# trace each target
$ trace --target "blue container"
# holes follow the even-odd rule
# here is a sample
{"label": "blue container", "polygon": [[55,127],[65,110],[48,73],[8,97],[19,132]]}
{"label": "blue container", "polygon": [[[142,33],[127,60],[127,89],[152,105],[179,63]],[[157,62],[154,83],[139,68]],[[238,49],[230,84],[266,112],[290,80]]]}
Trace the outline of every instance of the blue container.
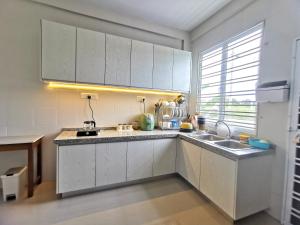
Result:
{"label": "blue container", "polygon": [[249,144],[252,148],[253,147],[261,149],[265,149],[265,150],[270,148],[270,146],[271,146],[269,142],[266,142],[260,139],[254,138],[250,138],[249,140]]}
{"label": "blue container", "polygon": [[171,123],[171,127],[174,129],[179,129],[179,121],[175,119],[174,119],[170,121]]}

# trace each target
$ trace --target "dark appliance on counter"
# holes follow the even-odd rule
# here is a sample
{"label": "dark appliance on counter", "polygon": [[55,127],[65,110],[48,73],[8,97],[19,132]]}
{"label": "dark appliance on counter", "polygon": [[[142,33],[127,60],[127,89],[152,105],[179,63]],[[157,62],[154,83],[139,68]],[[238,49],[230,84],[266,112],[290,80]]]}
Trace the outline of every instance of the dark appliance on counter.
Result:
{"label": "dark appliance on counter", "polygon": [[101,130],[98,128],[96,128],[96,122],[94,121],[84,121],[84,127],[79,129],[77,132],[77,135],[78,137],[83,136],[97,136],[99,131]]}
{"label": "dark appliance on counter", "polygon": [[97,136],[100,129],[96,127],[96,123],[94,117],[94,113],[93,109],[91,105],[91,100],[92,96],[90,95],[87,96],[88,104],[89,108],[90,108],[92,120],[86,121],[84,121],[83,128],[81,128],[77,131],[77,135],[78,137],[83,136]]}

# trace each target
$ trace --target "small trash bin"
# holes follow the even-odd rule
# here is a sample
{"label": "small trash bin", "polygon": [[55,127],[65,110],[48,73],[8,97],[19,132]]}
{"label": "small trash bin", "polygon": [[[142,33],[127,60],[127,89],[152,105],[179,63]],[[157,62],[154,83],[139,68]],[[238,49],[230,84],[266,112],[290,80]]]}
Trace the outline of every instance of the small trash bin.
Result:
{"label": "small trash bin", "polygon": [[27,166],[23,166],[25,167],[17,167],[8,169],[4,175],[1,175],[1,179],[3,188],[3,201],[5,202],[11,200],[16,200],[21,196],[25,189],[27,178],[26,180],[27,170]]}

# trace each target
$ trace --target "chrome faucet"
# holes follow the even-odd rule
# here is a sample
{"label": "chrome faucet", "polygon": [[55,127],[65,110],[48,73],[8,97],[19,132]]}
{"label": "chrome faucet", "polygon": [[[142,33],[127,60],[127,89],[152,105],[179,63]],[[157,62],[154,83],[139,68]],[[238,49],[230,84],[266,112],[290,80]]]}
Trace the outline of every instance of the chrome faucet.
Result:
{"label": "chrome faucet", "polygon": [[221,123],[225,125],[226,126],[228,130],[228,134],[226,138],[227,139],[231,139],[231,131],[229,125],[222,120],[218,120],[215,124],[215,131],[217,132],[218,125]]}

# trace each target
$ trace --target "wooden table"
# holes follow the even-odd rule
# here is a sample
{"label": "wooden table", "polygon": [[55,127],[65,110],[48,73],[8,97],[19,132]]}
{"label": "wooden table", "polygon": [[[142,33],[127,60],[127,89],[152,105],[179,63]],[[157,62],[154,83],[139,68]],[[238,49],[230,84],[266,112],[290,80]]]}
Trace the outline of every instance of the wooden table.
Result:
{"label": "wooden table", "polygon": [[8,151],[27,150],[28,152],[28,197],[32,197],[33,196],[34,184],[34,149],[37,148],[37,179],[36,184],[40,184],[42,180],[42,140],[43,136],[35,135],[29,135],[27,136],[14,136],[0,137],[0,152],[3,151]]}

